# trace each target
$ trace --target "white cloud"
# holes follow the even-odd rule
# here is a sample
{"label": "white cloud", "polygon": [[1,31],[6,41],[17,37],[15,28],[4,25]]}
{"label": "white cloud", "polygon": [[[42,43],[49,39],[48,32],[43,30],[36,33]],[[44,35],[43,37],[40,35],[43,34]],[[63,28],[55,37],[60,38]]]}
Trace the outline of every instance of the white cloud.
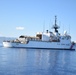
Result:
{"label": "white cloud", "polygon": [[24,30],[24,27],[16,27],[16,30]]}

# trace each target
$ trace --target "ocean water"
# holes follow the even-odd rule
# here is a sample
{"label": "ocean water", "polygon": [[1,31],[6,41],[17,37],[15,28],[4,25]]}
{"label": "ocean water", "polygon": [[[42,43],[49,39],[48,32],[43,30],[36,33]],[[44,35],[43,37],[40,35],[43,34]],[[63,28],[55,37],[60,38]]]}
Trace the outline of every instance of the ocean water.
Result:
{"label": "ocean water", "polygon": [[5,48],[1,46],[0,49],[0,75],[76,75],[76,51],[66,50],[55,50],[39,49],[33,49],[17,48]]}

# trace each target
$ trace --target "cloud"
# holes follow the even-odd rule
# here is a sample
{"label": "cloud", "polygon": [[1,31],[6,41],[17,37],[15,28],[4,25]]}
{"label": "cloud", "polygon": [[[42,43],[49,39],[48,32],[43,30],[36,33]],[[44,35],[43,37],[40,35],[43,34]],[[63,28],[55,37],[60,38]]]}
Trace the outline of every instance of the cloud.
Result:
{"label": "cloud", "polygon": [[16,27],[16,30],[24,30],[24,27]]}

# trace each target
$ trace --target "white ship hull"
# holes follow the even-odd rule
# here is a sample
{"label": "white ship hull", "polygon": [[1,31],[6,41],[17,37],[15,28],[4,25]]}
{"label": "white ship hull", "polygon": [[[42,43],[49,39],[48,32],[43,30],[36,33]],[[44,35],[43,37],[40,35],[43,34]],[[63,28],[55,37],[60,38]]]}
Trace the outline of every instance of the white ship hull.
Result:
{"label": "white ship hull", "polygon": [[53,42],[39,41],[30,41],[27,43],[17,43],[13,42],[15,43],[11,42],[6,42],[8,41],[4,42],[3,41],[3,46],[6,47],[16,47],[21,48],[19,47],[24,48],[31,48],[44,49],[56,49],[69,50],[73,50],[71,49],[75,50],[75,43],[74,45],[72,44],[63,44],[59,42]]}

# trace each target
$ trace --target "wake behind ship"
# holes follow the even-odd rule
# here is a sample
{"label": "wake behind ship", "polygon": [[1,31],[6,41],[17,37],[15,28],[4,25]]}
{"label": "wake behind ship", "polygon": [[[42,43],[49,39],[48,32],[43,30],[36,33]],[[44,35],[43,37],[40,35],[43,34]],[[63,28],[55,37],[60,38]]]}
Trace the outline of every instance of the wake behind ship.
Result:
{"label": "wake behind ship", "polygon": [[23,36],[25,35],[18,36],[20,37],[14,40],[8,41],[3,41],[3,46],[6,47],[16,47],[21,48],[19,47],[24,48],[30,48],[45,49],[55,49],[56,51],[56,49],[60,50],[58,49],[63,50],[75,50],[76,43],[75,45],[75,43],[71,41],[71,36],[67,34],[66,30],[62,36],[58,31],[58,30],[60,27],[56,24],[57,20],[56,15],[55,17],[55,23],[52,28],[54,29],[54,32],[52,32],[47,30],[46,32],[38,32],[35,37],[29,36]]}

